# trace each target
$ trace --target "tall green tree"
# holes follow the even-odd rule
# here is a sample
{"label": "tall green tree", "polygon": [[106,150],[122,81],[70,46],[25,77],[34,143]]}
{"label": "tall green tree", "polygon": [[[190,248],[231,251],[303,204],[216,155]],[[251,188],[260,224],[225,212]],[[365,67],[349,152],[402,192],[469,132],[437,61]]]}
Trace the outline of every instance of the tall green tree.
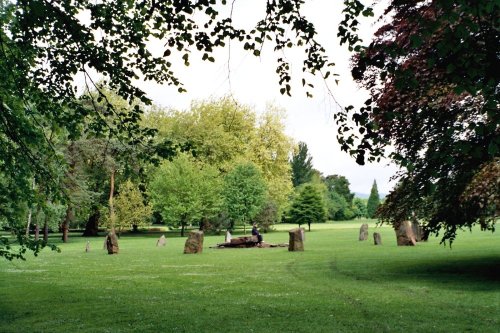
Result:
{"label": "tall green tree", "polygon": [[374,180],[370,193],[367,203],[366,209],[367,215],[370,218],[374,218],[378,208],[380,204],[380,199],[379,195],[376,181]]}
{"label": "tall green tree", "polygon": [[173,145],[192,152],[196,160],[216,167],[221,173],[225,174],[237,164],[248,161],[253,162],[260,170],[267,185],[269,199],[278,210],[278,219],[288,202],[288,197],[292,190],[290,165],[288,159],[292,149],[291,139],[285,134],[284,122],[285,116],[284,111],[269,104],[264,113],[257,117],[255,110],[247,106],[237,103],[232,98],[223,98],[205,101],[194,102],[190,109],[182,112],[170,110],[160,110],[148,113],[145,119],[145,124],[158,129],[157,142],[170,141]]}
{"label": "tall green tree", "polygon": [[354,216],[358,218],[367,217],[367,201],[364,200],[360,198],[354,198],[353,203],[353,210]]}
{"label": "tall green tree", "polygon": [[293,189],[293,185],[291,179],[291,167],[288,160],[293,148],[291,138],[285,134],[285,126],[283,122],[285,118],[285,112],[281,109],[269,105],[264,114],[259,117],[257,126],[255,139],[250,143],[252,146],[252,155],[251,160],[259,167],[266,182],[267,186],[269,202],[268,207],[274,207],[279,221],[283,212],[288,203],[289,197]]}
{"label": "tall green tree", "polygon": [[298,196],[293,201],[290,212],[290,219],[292,223],[298,223],[299,227],[303,224],[307,223],[310,232],[311,224],[312,223],[326,222],[326,211],[323,197],[316,187],[310,184],[306,184],[300,191]]}
{"label": "tall green tree", "polygon": [[136,230],[141,227],[144,227],[151,224],[152,208],[149,203],[145,203],[144,197],[138,187],[129,180],[120,186],[118,195],[115,201],[116,217],[116,223],[115,225],[119,234],[123,231],[129,229]]}
{"label": "tall green tree", "polygon": [[349,183],[346,177],[338,175],[330,175],[322,178],[327,190],[326,198],[326,202],[328,214],[328,218],[332,220],[348,220],[354,218],[355,216],[353,209],[353,200],[354,194],[350,192]]}
{"label": "tall green tree", "polygon": [[255,216],[254,221],[262,231],[266,232],[272,230],[273,226],[278,223],[280,218],[278,210],[277,205],[272,202],[268,200],[262,207],[258,214]]}
{"label": "tall green tree", "polygon": [[214,217],[220,211],[221,201],[221,183],[218,172],[211,166],[194,161],[193,158],[186,154],[180,154],[171,161],[164,161],[155,173],[149,184],[149,190],[154,208],[160,212],[164,220],[169,224],[181,227],[181,236],[184,236],[185,227],[189,224],[199,223],[203,217],[209,218]]}
{"label": "tall green tree", "polygon": [[327,187],[329,192],[335,192],[342,196],[346,201],[346,203],[350,206],[353,204],[354,193],[351,193],[349,188],[350,184],[346,177],[338,175],[329,175],[324,178],[324,181]]}
{"label": "tall green tree", "polygon": [[307,144],[303,142],[299,142],[296,152],[292,156],[291,163],[290,161],[292,172],[292,182],[294,187],[297,187],[301,185],[310,181],[313,173],[312,158],[309,154]]}
{"label": "tall green tree", "polygon": [[[396,225],[413,215],[424,222],[426,231],[443,235],[442,241],[453,241],[458,230],[463,227],[470,228],[477,223],[485,230],[493,230],[499,215],[500,192],[495,182],[500,158],[500,122],[498,84],[500,77],[498,69],[498,14],[500,7],[499,1],[423,1],[393,1],[387,3],[386,20],[367,47],[363,47],[355,31],[358,27],[358,15],[367,9],[356,0],[358,10],[348,12],[340,26],[344,39],[355,52],[352,72],[354,79],[370,92],[370,97],[358,111],[351,107],[336,115],[339,125],[339,138],[343,149],[354,154],[359,163],[387,156],[401,167],[398,186],[386,198],[379,215],[384,222]],[[350,123],[352,119],[358,128],[353,129]]]}
{"label": "tall green tree", "polygon": [[328,191],[325,197],[326,206],[327,206],[328,219],[338,221],[349,220],[355,217],[352,205],[349,204],[342,195],[334,191]]}
{"label": "tall green tree", "polygon": [[248,160],[252,156],[251,145],[256,140],[256,115],[250,108],[236,103],[231,98],[222,98],[213,100],[193,102],[189,110],[182,111],[170,110],[160,110],[148,113],[145,119],[145,125],[157,128],[159,141],[170,140],[174,145],[191,151],[196,160],[214,166],[222,172],[229,170],[237,161]]}
{"label": "tall green tree", "polygon": [[246,223],[251,223],[254,218],[261,210],[266,201],[267,195],[267,190],[265,182],[258,168],[252,163],[245,163],[237,165],[225,176],[224,181],[223,193],[225,202],[225,209],[227,210],[228,216],[235,223],[242,224],[246,229]]}

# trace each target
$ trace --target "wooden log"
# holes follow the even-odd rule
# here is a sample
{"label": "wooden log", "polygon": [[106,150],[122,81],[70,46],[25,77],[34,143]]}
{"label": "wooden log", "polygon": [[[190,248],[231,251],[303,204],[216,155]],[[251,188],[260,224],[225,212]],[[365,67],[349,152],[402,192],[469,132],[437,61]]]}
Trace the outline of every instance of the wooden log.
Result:
{"label": "wooden log", "polygon": [[228,242],[222,243],[217,245],[217,247],[226,247],[241,248],[254,247],[258,245],[258,238],[255,236],[245,236],[243,237],[239,237],[233,238]]}

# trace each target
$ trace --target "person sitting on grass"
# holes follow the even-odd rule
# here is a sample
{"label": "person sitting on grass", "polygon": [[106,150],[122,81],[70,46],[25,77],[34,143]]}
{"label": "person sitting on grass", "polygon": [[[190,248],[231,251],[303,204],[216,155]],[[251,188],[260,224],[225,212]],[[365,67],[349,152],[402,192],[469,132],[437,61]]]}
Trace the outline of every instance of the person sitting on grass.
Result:
{"label": "person sitting on grass", "polygon": [[258,244],[258,246],[260,246],[262,242],[262,237],[257,228],[257,226],[254,222],[252,230],[252,234],[253,236],[257,236]]}

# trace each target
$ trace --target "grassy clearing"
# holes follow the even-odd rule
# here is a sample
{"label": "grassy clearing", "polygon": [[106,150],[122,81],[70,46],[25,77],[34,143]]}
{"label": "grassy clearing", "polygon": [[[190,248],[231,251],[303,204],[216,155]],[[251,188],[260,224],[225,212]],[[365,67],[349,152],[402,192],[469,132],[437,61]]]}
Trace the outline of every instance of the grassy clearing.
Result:
{"label": "grassy clearing", "polygon": [[[434,239],[413,248],[397,248],[392,228],[380,228],[383,245],[375,247],[372,240],[365,242],[357,241],[359,226],[363,221],[312,225],[312,232],[306,233],[305,252],[289,253],[286,248],[258,249],[211,249],[207,247],[223,241],[223,236],[206,236],[203,255],[182,255],[184,238],[167,238],[167,247],[155,248],[157,236],[121,237],[119,255],[110,256],[102,249],[103,238],[91,239],[91,252],[84,253],[86,238],[73,237],[68,244],[61,244],[62,253],[43,252],[38,258],[31,258],[26,262],[0,262],[0,332],[467,332],[500,332],[500,267],[499,234],[479,232],[461,234],[451,250]],[[280,225],[277,231],[263,235],[265,241],[278,243],[287,242],[289,225]],[[374,230],[374,223],[370,220],[370,235]]]}

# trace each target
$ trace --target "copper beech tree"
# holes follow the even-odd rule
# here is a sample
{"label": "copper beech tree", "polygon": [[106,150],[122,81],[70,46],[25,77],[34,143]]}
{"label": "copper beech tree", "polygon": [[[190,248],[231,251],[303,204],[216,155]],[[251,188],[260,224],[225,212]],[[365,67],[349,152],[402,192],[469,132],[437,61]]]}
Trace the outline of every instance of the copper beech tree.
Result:
{"label": "copper beech tree", "polygon": [[[459,228],[470,228],[477,223],[484,229],[493,230],[500,211],[500,189],[498,181],[500,175],[499,70],[499,3],[494,1],[462,1],[435,0],[431,1],[390,1],[382,19],[385,23],[379,28],[369,46],[363,48],[356,38],[344,39],[355,52],[352,61],[352,76],[370,92],[370,97],[360,109],[349,107],[335,116],[339,125],[338,138],[344,150],[350,152],[360,164],[387,156],[403,169],[397,176],[399,182],[377,213],[382,221],[396,225],[412,215],[424,222],[427,233],[444,232],[442,240],[452,242]],[[345,16],[344,26],[356,26],[355,14]],[[361,11],[364,5],[354,0]]]}

